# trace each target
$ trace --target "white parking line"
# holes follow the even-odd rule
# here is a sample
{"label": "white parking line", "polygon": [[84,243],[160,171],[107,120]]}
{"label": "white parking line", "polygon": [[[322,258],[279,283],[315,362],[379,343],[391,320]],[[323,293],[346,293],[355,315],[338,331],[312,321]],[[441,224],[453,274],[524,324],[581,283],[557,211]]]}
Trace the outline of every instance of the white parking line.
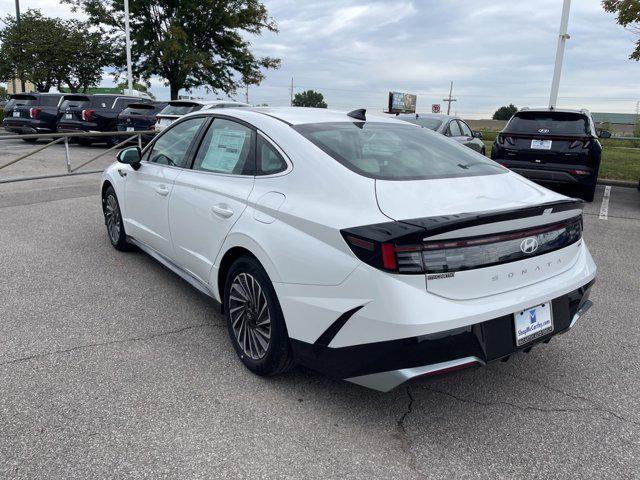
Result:
{"label": "white parking line", "polygon": [[599,218],[600,219],[607,220],[608,218],[608,212],[609,206],[610,194],[612,187],[610,186],[606,186],[604,190],[604,192],[600,211]]}

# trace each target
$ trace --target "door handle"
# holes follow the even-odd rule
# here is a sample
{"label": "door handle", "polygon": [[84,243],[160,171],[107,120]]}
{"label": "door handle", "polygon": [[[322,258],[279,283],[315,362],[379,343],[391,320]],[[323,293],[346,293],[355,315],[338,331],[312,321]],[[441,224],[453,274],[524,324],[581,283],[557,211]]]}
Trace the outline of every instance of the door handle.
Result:
{"label": "door handle", "polygon": [[156,187],[155,188],[156,193],[162,196],[164,196],[168,195],[169,191],[168,187],[165,185],[160,185]]}
{"label": "door handle", "polygon": [[214,214],[224,218],[228,218],[232,216],[234,214],[233,210],[229,208],[226,204],[219,204],[210,207],[211,212]]}

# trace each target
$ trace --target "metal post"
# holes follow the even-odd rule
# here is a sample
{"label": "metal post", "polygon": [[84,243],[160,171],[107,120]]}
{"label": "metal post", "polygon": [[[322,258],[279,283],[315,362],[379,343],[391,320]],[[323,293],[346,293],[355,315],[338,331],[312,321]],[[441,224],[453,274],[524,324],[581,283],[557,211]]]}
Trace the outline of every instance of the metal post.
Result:
{"label": "metal post", "polygon": [[142,134],[138,134],[138,145],[141,150],[142,150]]}
{"label": "metal post", "polygon": [[293,95],[294,89],[293,76],[291,80],[290,98],[290,105],[293,106],[293,101],[294,93]]}
{"label": "metal post", "polygon": [[570,36],[567,32],[571,0],[564,0],[562,12],[561,23],[557,47],[553,78],[552,82],[549,106],[553,110],[556,106],[558,97],[559,85],[561,74],[566,40],[570,38]]}
{"label": "metal post", "polygon": [[70,158],[69,151],[69,139],[68,137],[64,137],[65,156],[67,171],[69,174],[72,171]]}
{"label": "metal post", "polygon": [[129,0],[124,0],[125,20],[125,32],[126,54],[127,68],[128,88],[129,92],[126,92],[130,95],[134,94],[133,93],[133,79],[132,75],[131,52],[131,46],[129,24]]}
{"label": "metal post", "polygon": [[447,115],[450,115],[451,103],[457,101],[456,99],[452,98],[452,95],[453,81],[451,81],[450,86],[450,90],[449,97],[445,99],[443,99],[443,102],[445,102],[448,104],[447,111]]}
{"label": "metal post", "polygon": [[[20,9],[19,0],[15,0],[16,20],[16,24],[19,29],[20,25]],[[21,73],[21,78],[19,79],[21,84],[21,93],[25,93],[26,91],[25,83]],[[15,82],[14,85],[14,94],[18,92],[15,91]]]}

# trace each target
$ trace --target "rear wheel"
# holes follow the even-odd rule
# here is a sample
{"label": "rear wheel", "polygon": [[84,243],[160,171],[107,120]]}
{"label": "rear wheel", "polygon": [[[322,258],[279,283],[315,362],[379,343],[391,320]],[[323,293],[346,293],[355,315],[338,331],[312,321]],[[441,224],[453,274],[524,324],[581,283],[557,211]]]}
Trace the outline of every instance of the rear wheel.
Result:
{"label": "rear wheel", "polygon": [[91,141],[86,139],[80,138],[78,141],[79,145],[84,146],[89,146],[93,143]]}
{"label": "rear wheel", "polygon": [[121,251],[125,251],[130,249],[130,245],[126,242],[126,233],[124,227],[117,197],[113,187],[108,187],[103,198],[103,211],[105,219],[105,224],[107,229],[108,237],[113,247]]}
{"label": "rear wheel", "polygon": [[582,198],[587,202],[591,202],[594,200],[595,194],[595,189],[596,189],[595,185],[593,186],[588,186],[584,188],[582,194]]}
{"label": "rear wheel", "polygon": [[246,367],[257,375],[268,376],[279,374],[292,368],[294,364],[290,343],[282,311],[272,284],[266,272],[254,257],[244,256],[234,262],[227,275],[224,294],[225,313],[229,335],[237,354]]}
{"label": "rear wheel", "polygon": [[32,144],[37,142],[38,139],[36,138],[22,138],[22,139],[24,142]]}

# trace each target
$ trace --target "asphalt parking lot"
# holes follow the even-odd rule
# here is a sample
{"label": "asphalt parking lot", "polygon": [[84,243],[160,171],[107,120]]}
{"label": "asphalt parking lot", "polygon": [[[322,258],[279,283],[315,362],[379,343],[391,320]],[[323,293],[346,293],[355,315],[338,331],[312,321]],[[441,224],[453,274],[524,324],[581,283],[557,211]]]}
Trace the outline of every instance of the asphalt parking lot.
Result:
{"label": "asphalt parking lot", "polygon": [[[608,208],[604,208],[605,188],[599,186],[595,201],[585,208],[585,237],[600,271],[591,297],[595,305],[574,330],[507,362],[415,382],[385,395],[300,369],[279,378],[263,379],[248,373],[236,358],[221,317],[213,302],[142,252],[119,253],[108,244],[98,198],[98,175],[0,185],[0,306],[0,478],[462,478],[638,478],[640,461],[640,204],[640,192],[631,188],[608,187]],[[63,150],[57,146],[46,155],[0,171],[0,178],[64,168]],[[17,142],[1,143],[0,166],[24,147]],[[98,146],[76,151],[80,156],[100,151]],[[103,158],[95,168],[111,162]]]}

